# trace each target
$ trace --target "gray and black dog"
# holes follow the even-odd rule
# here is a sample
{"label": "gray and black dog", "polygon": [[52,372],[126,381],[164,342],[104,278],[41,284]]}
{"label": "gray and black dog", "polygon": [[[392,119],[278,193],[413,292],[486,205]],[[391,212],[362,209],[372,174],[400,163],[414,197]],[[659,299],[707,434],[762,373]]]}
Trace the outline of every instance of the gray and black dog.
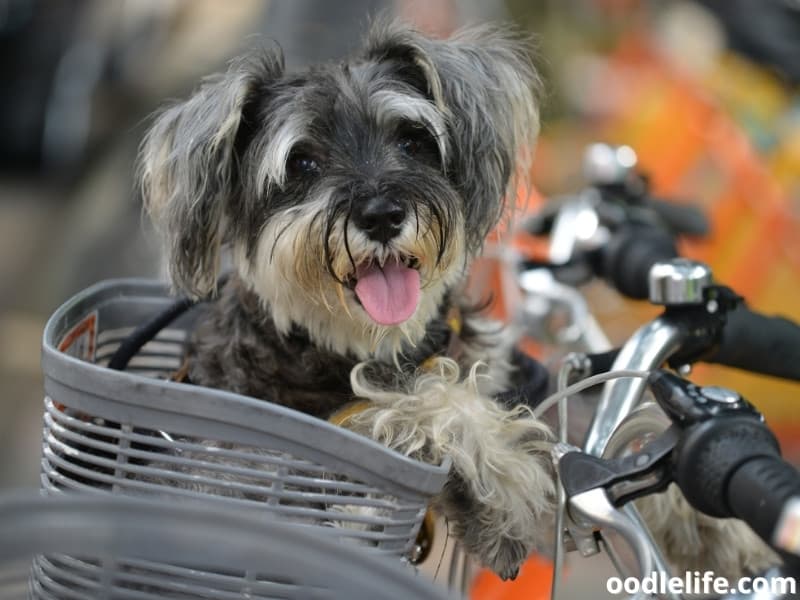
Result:
{"label": "gray and black dog", "polygon": [[[450,455],[454,470],[436,503],[468,551],[503,577],[512,577],[542,535],[552,509],[554,482],[549,458],[550,432],[525,406],[498,402],[494,397],[515,384],[514,347],[498,326],[480,317],[462,290],[469,266],[482,249],[486,235],[504,215],[506,195],[526,172],[538,130],[540,79],[532,64],[529,40],[506,29],[485,26],[463,30],[444,41],[430,39],[401,23],[377,21],[360,52],[347,61],[287,74],[278,48],[234,61],[225,74],[205,82],[192,97],[159,113],[142,146],[140,173],[146,207],[165,237],[174,287],[195,297],[216,297],[193,337],[188,355],[190,381],[272,401],[326,419],[357,399],[369,401],[342,424],[417,459],[437,462]],[[221,248],[229,248],[236,273],[217,290]]]}
{"label": "gray and black dog", "polygon": [[[191,340],[186,359],[191,382],[275,402],[341,424],[416,459],[438,463],[449,455],[453,472],[435,503],[467,550],[502,577],[513,577],[529,552],[548,540],[555,487],[549,456],[553,436],[523,403],[508,402],[508,392],[525,380],[512,339],[498,325],[482,317],[463,290],[468,269],[481,250],[487,233],[504,217],[506,197],[526,174],[539,127],[538,101],[542,84],[532,64],[529,40],[506,29],[484,26],[460,31],[447,40],[432,40],[397,22],[378,21],[360,52],[349,60],[287,75],[279,49],[235,60],[225,74],[205,82],[191,98],[160,113],[142,145],[140,172],[145,205],[167,242],[171,275],[176,289],[197,298],[214,297]],[[672,563],[692,568],[704,563],[728,577],[772,563],[776,558],[743,524],[700,516],[675,492],[643,500],[643,512]],[[229,250],[236,270],[219,290],[217,284],[223,247]]]}

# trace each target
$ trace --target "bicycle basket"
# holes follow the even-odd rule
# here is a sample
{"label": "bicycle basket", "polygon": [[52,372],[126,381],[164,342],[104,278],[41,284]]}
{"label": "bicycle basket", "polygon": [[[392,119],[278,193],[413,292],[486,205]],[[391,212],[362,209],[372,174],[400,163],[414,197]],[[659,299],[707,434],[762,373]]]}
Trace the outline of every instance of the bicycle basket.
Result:
{"label": "bicycle basket", "polygon": [[43,345],[45,404],[41,483],[45,492],[103,492],[132,496],[152,495],[180,499],[213,499],[233,506],[269,512],[303,527],[330,529],[337,536],[353,540],[387,554],[402,555],[411,551],[430,497],[442,489],[450,464],[430,465],[412,460],[356,434],[285,407],[227,392],[164,380],[180,365],[183,346],[194,317],[190,311],[142,348],[123,373],[103,367],[124,338],[138,325],[171,302],[164,285],[147,280],[117,280],[98,284],[73,297],[53,314],[45,329]]}
{"label": "bicycle basket", "polygon": [[48,497],[13,496],[0,499],[0,594],[4,599],[71,600],[252,599],[399,599],[416,598],[443,600],[448,595],[397,562],[339,541],[333,536],[313,535],[308,531],[218,504],[205,503],[183,506],[161,500],[73,494]]}

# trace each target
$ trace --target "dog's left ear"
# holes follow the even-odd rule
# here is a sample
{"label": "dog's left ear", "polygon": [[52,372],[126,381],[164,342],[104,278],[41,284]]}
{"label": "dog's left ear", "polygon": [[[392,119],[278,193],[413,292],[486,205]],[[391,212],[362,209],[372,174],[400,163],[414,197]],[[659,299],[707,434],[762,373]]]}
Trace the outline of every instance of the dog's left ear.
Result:
{"label": "dog's left ear", "polygon": [[539,127],[539,101],[541,81],[532,61],[533,51],[530,39],[512,29],[484,26],[465,29],[446,40],[432,40],[398,22],[379,21],[372,29],[365,50],[367,58],[379,61],[393,61],[398,67],[398,74],[426,94],[445,116],[448,122],[449,144],[448,174],[464,195],[468,232],[474,233],[473,246],[480,246],[485,236],[502,215],[509,184],[520,174],[526,175]]}
{"label": "dog's left ear", "polygon": [[145,138],[140,151],[139,174],[145,207],[165,239],[169,255],[170,274],[175,287],[194,297],[204,297],[215,290],[219,270],[220,248],[224,238],[227,212],[239,191],[237,149],[246,133],[249,109],[254,105],[253,99],[284,72],[283,55],[276,49],[233,61],[226,73],[208,80],[187,100],[170,107],[160,113]]}

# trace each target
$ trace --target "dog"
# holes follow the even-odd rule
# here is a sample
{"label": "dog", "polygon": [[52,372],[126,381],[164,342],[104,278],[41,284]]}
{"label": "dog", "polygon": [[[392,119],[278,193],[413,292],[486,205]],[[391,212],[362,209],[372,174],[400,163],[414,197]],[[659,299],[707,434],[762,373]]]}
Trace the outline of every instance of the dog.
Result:
{"label": "dog", "polygon": [[[462,30],[447,40],[430,39],[397,21],[381,20],[374,24],[361,50],[347,61],[314,66],[300,73],[286,73],[281,51],[275,47],[235,60],[224,74],[205,81],[189,99],[160,112],[141,145],[140,176],[145,207],[165,238],[171,278],[177,290],[196,298],[215,297],[188,346],[187,363],[190,382],[271,401],[327,420],[346,412],[337,422],[409,456],[436,464],[450,456],[454,468],[435,504],[467,551],[504,578],[511,578],[540,540],[553,509],[554,479],[549,457],[551,432],[522,405],[497,398],[520,382],[513,343],[495,324],[483,318],[464,290],[468,268],[504,214],[506,198],[527,171],[539,126],[540,77],[533,65],[529,40],[506,29],[484,26]],[[218,289],[222,248],[229,250],[234,274]],[[366,401],[358,411],[347,410],[355,401]]]}
{"label": "dog", "polygon": [[[396,21],[378,20],[358,53],[342,62],[313,66],[300,73],[287,73],[278,47],[235,59],[225,73],[204,82],[191,97],[158,114],[142,145],[139,171],[145,207],[165,239],[171,278],[176,289],[195,298],[212,298],[186,352],[190,382],[274,402],[345,426],[415,459],[438,464],[449,456],[453,470],[434,504],[468,552],[504,579],[513,578],[527,555],[551,541],[556,479],[550,459],[553,435],[512,392],[532,376],[521,368],[513,337],[485,317],[465,291],[465,279],[487,236],[506,214],[505,200],[525,178],[539,128],[540,78],[533,64],[530,40],[508,29],[486,26],[462,30],[446,40],[433,40]],[[698,516],[678,534],[667,515],[692,513],[683,499],[658,498],[644,500],[646,515],[671,562],[695,567],[719,548],[711,564],[727,575],[764,564],[766,548],[756,542],[733,554],[747,528]],[[218,287],[222,249],[229,251],[234,274]],[[691,543],[710,531],[711,546]],[[538,385],[532,395],[542,397],[546,388]],[[704,552],[687,552],[687,544]]]}

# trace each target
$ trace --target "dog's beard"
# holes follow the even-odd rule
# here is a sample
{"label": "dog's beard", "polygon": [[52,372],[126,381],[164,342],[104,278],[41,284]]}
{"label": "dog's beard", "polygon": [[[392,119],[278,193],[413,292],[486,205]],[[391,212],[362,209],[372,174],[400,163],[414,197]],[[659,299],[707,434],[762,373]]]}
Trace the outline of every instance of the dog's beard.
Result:
{"label": "dog's beard", "polygon": [[[236,248],[235,255],[239,273],[265,303],[278,330],[287,334],[295,324],[303,327],[317,345],[342,354],[349,353],[362,360],[368,358],[395,359],[404,349],[413,348],[424,335],[427,323],[439,313],[445,293],[465,276],[468,265],[462,222],[457,218],[445,224],[435,218],[427,207],[419,207],[404,225],[399,235],[384,245],[370,240],[352,224],[346,213],[331,215],[325,197],[316,201],[293,207],[271,217],[261,232],[254,251],[248,255],[244,247]],[[389,294],[405,296],[401,303],[413,302],[415,306],[387,309],[374,306],[381,301],[369,298],[369,284],[363,283],[369,273],[374,277],[392,279],[389,270],[402,272],[391,282],[384,283]],[[409,316],[391,324],[380,322],[387,311],[393,316],[407,309]],[[418,290],[404,288],[415,286],[414,276],[406,272],[412,269],[418,274]]]}

